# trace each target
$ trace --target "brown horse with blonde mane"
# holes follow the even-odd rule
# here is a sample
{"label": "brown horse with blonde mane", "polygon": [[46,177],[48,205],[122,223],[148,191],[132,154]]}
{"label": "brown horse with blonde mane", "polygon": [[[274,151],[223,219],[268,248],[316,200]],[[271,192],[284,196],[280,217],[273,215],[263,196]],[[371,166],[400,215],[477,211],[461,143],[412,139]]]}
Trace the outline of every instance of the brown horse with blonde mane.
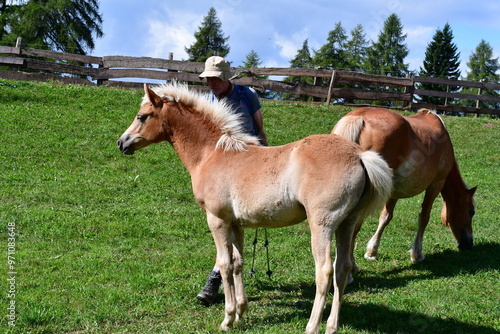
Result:
{"label": "brown horse with blonde mane", "polygon": [[[462,179],[454,153],[450,137],[441,118],[433,112],[423,108],[416,114],[410,117],[406,117],[388,109],[371,107],[363,107],[351,111],[338,122],[331,132],[358,143],[364,150],[374,150],[382,155],[394,172],[393,191],[380,216],[378,229],[369,242],[364,257],[368,259],[375,259],[378,254],[378,249],[383,231],[392,219],[395,206],[399,199],[412,197],[425,191],[422,207],[418,220],[418,231],[409,254],[414,262],[423,261],[422,246],[424,231],[429,221],[432,204],[440,192],[443,200],[443,207],[441,215],[442,222],[450,229],[456,240],[459,249],[471,249],[473,245],[472,220],[475,210],[475,205],[473,197],[477,187],[469,189]],[[354,237],[362,225],[358,224]]]}
{"label": "brown horse with blonde mane", "polygon": [[[217,249],[216,261],[223,279],[225,299],[225,318],[221,325],[221,330],[227,330],[242,317],[248,306],[242,279],[244,228],[268,228],[289,226],[307,219],[311,230],[311,242],[316,274],[316,295],[306,333],[317,333],[333,276],[335,292],[327,325],[327,333],[337,333],[339,312],[342,296],[351,267],[351,243],[356,222],[383,206],[392,190],[392,171],[378,153],[363,150],[353,142],[336,135],[315,135],[283,146],[265,147],[258,145],[258,139],[243,132],[238,116],[223,102],[211,101],[199,93],[188,90],[186,86],[175,83],[151,89],[145,86],[145,96],[140,109],[132,124],[118,140],[119,149],[125,154],[130,154],[153,143],[164,141],[170,142],[191,176],[193,192],[197,202],[205,212]],[[336,258],[333,266],[331,257],[333,232],[336,238]]]}

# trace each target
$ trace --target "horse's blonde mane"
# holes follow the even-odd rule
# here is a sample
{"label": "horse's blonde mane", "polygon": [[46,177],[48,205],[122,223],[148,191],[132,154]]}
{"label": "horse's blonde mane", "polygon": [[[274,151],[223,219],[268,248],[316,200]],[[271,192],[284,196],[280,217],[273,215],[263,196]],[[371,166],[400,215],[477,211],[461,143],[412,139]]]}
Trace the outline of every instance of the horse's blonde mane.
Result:
{"label": "horse's blonde mane", "polygon": [[[217,143],[215,149],[221,148],[225,151],[233,150],[238,151],[244,151],[248,145],[258,145],[259,141],[256,137],[246,133],[242,125],[241,116],[233,111],[231,105],[225,100],[219,101],[210,99],[208,95],[198,91],[193,90],[189,90],[187,85],[175,81],[168,84],[162,84],[151,88],[158,96],[165,100],[178,102],[197,111],[219,128],[222,134]],[[142,106],[149,101],[147,95],[145,95],[142,101]]]}
{"label": "horse's blonde mane", "polygon": [[428,114],[432,114],[436,116],[441,122],[443,126],[444,127],[446,128],[444,121],[440,115],[438,115],[436,110],[429,109],[425,108],[422,108],[417,111],[419,112],[426,112]]}

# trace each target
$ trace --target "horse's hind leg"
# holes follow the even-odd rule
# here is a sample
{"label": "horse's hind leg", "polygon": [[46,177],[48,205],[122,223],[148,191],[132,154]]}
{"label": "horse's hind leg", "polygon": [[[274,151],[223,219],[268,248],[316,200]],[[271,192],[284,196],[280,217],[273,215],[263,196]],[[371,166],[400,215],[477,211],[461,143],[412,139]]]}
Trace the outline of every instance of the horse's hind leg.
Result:
{"label": "horse's hind leg", "polygon": [[378,255],[378,250],[383,232],[392,219],[393,217],[393,212],[398,199],[392,199],[392,198],[387,201],[381,214],[379,218],[379,224],[377,230],[368,243],[364,257],[369,260],[375,260]]}
{"label": "horse's hind leg", "polygon": [[333,270],[331,256],[331,240],[332,234],[324,224],[314,224],[311,219],[308,218],[311,229],[311,247],[315,263],[316,281],[316,293],[313,306],[308,324],[307,323],[306,332],[308,334],[317,334],[326,302],[326,297],[332,281]]}
{"label": "horse's hind leg", "polygon": [[338,323],[342,297],[346,286],[348,282],[348,277],[352,268],[351,256],[352,252],[351,247],[353,232],[355,225],[355,221],[345,220],[336,231],[336,253],[334,266],[335,270],[334,277],[334,293],[331,312],[327,322],[326,333],[337,333],[338,329]]}

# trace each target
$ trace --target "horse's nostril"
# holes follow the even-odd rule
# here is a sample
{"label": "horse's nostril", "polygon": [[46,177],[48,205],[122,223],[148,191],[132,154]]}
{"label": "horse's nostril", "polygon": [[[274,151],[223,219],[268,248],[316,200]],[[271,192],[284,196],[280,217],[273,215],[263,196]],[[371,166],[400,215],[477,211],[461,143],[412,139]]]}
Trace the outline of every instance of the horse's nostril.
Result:
{"label": "horse's nostril", "polygon": [[128,138],[121,137],[117,142],[117,143],[119,150],[123,152],[125,143],[126,143],[127,139]]}

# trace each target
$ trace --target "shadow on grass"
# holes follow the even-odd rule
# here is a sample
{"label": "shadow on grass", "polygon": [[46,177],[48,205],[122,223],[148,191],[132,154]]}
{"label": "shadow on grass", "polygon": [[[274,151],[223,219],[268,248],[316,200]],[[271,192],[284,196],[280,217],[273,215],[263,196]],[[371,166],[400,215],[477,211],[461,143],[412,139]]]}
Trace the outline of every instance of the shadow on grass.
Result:
{"label": "shadow on grass", "polygon": [[[452,319],[444,319],[430,316],[420,313],[414,313],[396,310],[375,304],[369,303],[358,304],[348,303],[343,303],[341,310],[341,314],[340,325],[349,328],[351,332],[364,331],[371,331],[379,333],[392,334],[402,334],[435,333],[458,334],[495,334],[499,332],[490,327],[473,325]],[[270,325],[274,324],[289,323],[302,319],[306,320],[309,318],[312,307],[312,298],[305,302],[301,302],[297,303],[294,299],[285,297],[281,299],[272,301],[281,308],[291,310],[287,312],[281,312],[260,318],[254,318],[254,322]],[[323,326],[326,322],[332,305],[328,303],[325,309],[322,320]],[[306,288],[314,294],[314,286]]]}
{"label": "shadow on grass", "polygon": [[477,326],[461,322],[454,319],[445,319],[424,315],[424,314],[393,310],[383,306],[369,303],[365,303],[361,305],[355,305],[348,303],[344,303],[341,310],[341,325],[345,325],[358,330],[367,330],[390,334],[421,333],[473,334],[493,334],[498,332],[495,329],[482,326]]}
{"label": "shadow on grass", "polygon": [[[356,279],[354,284],[347,288],[346,292],[374,287],[388,290],[407,285],[410,281],[452,277],[466,273],[473,275],[479,272],[499,269],[499,264],[497,256],[500,250],[500,244],[494,243],[486,243],[475,246],[473,250],[467,251],[459,251],[446,250],[442,252],[427,255],[425,261],[380,273],[372,273],[366,270]],[[344,303],[342,307],[341,324],[355,330],[366,330],[389,334],[420,333],[439,333],[462,334],[469,333],[488,334],[498,333],[493,328],[468,324],[454,319],[444,319],[423,314],[401,311],[370,303]],[[271,324],[286,323],[309,318],[316,287],[312,284],[303,284],[298,286],[286,285],[277,288],[272,281],[261,281],[257,283],[257,290],[268,291],[272,295],[280,296],[275,299],[271,298],[274,305],[283,308],[283,312],[267,316],[255,321]],[[328,303],[323,316],[323,323],[327,320],[332,305]],[[253,297],[250,301],[260,302],[262,297]],[[296,292],[300,292],[301,297],[297,298]]]}
{"label": "shadow on grass", "polygon": [[367,287],[374,287],[390,289],[407,285],[409,281],[453,277],[465,273],[473,275],[481,271],[494,270],[500,269],[500,265],[497,256],[500,251],[500,244],[496,243],[486,243],[477,245],[471,250],[458,251],[450,250],[445,250],[439,253],[427,254],[424,261],[417,263],[413,263],[387,271],[379,272],[370,271],[369,264],[361,265],[361,272],[354,275],[354,284],[349,288],[358,290]]}

